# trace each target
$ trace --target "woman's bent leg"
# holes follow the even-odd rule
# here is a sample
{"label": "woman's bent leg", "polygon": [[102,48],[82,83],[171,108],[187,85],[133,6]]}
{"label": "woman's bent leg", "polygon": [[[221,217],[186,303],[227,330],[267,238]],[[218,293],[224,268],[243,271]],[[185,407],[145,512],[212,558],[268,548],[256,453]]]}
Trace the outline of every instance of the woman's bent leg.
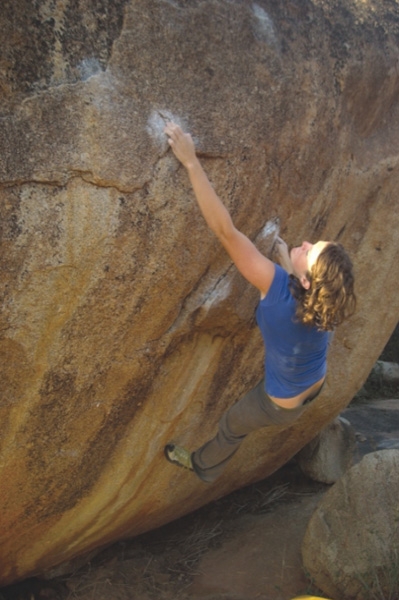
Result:
{"label": "woman's bent leg", "polygon": [[197,475],[204,481],[211,483],[219,477],[230,460],[239,447],[246,435],[260,428],[270,425],[288,425],[295,421],[302,413],[304,409],[302,406],[294,409],[283,409],[274,404],[264,390],[264,383],[263,379],[260,383],[223,414],[219,422],[219,428],[216,436],[207,442],[192,454],[192,464]]}

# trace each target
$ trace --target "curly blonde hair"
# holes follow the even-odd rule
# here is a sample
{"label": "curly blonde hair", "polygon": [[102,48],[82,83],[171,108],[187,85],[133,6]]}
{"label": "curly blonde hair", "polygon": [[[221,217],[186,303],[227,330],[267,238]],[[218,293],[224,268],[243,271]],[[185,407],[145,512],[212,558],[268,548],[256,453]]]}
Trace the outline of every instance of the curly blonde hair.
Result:
{"label": "curly blonde hair", "polygon": [[293,296],[297,301],[296,318],[305,325],[314,326],[320,330],[331,331],[355,312],[356,304],[356,297],[354,291],[354,278],[352,261],[341,244],[333,242],[329,242],[319,255],[311,270],[306,276],[310,283],[309,290],[304,289],[297,278],[291,274],[290,286]]}

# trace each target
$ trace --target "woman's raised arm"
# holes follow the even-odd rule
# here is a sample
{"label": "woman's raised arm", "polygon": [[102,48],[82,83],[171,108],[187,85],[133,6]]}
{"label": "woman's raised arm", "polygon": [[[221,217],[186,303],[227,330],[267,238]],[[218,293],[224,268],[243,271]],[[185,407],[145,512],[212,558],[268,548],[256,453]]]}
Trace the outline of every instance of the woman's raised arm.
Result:
{"label": "woman's raised arm", "polygon": [[183,132],[179,126],[174,123],[168,123],[164,130],[169,139],[169,143],[175,155],[187,170],[196,199],[205,221],[218,238],[243,276],[252,284],[259,289],[262,296],[266,295],[274,277],[274,263],[260,253],[252,241],[235,227],[228,211],[214,190],[196,155],[194,144],[190,135]]}

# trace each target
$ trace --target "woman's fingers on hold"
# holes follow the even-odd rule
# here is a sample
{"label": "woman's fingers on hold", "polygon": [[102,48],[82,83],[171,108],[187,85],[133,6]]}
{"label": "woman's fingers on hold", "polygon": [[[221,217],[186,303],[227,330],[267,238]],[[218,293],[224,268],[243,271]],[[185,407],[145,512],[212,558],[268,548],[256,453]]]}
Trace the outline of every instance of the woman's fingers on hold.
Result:
{"label": "woman's fingers on hold", "polygon": [[168,122],[165,127],[164,131],[166,132],[170,132],[171,133],[176,132],[180,129],[178,125],[176,123],[172,122]]}
{"label": "woman's fingers on hold", "polygon": [[169,138],[169,143],[178,142],[181,136],[181,130],[179,130],[178,126],[172,127],[167,126],[164,131]]}
{"label": "woman's fingers on hold", "polygon": [[164,132],[168,135],[170,136],[173,132],[173,124],[172,122],[168,122],[164,128]]}

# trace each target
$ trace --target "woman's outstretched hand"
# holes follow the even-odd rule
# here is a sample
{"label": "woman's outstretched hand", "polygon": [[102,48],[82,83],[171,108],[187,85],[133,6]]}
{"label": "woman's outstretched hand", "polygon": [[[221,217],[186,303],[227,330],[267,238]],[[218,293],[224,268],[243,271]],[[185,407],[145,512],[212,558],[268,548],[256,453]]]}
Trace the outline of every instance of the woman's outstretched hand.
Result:
{"label": "woman's outstretched hand", "polygon": [[276,237],[276,243],[274,249],[276,255],[281,266],[289,273],[293,273],[292,265],[287,244],[281,237]]}
{"label": "woman's outstretched hand", "polygon": [[183,165],[187,169],[197,161],[194,144],[190,134],[188,133],[184,133],[180,127],[175,123],[169,121],[164,130],[165,133],[168,137],[168,142],[172,149],[176,157]]}

